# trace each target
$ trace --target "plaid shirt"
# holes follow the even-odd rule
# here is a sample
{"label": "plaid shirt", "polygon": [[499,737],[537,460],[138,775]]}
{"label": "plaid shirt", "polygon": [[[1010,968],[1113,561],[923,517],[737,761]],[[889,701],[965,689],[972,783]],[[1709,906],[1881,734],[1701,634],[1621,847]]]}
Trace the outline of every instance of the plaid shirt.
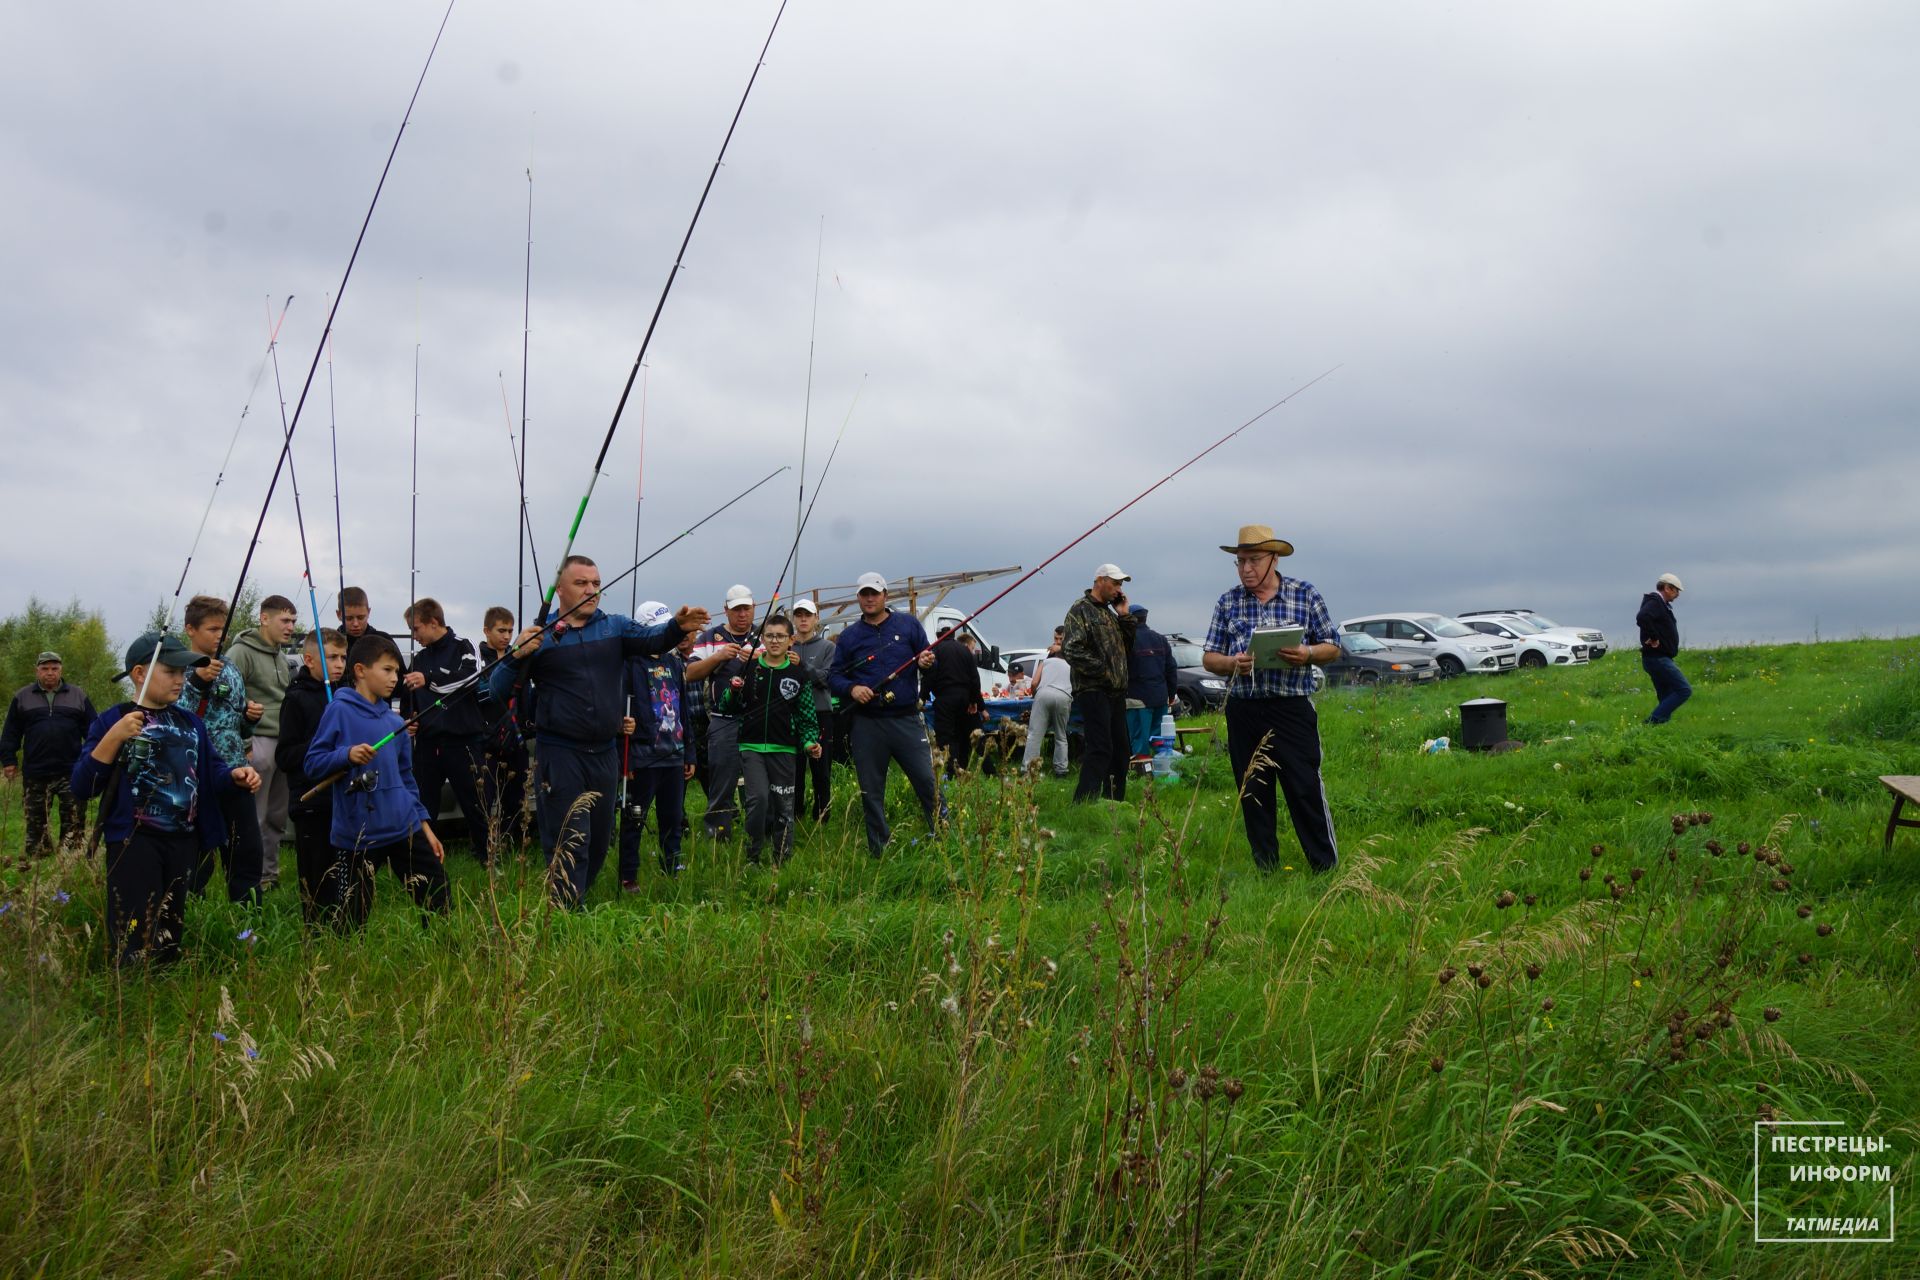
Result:
{"label": "plaid shirt", "polygon": [[[1305,629],[1304,644],[1337,643],[1337,634],[1324,600],[1314,586],[1306,581],[1281,577],[1277,593],[1264,604],[1243,587],[1236,585],[1218,599],[1204,640],[1205,651],[1224,654],[1237,654],[1249,650],[1254,630],[1295,625]],[[1256,669],[1247,675],[1236,675],[1229,678],[1229,697],[1264,698],[1311,695],[1312,689],[1311,665],[1275,670]]]}
{"label": "plaid shirt", "polygon": [[688,680],[683,682],[684,694],[681,706],[683,722],[690,723],[695,717],[707,715],[706,680]]}

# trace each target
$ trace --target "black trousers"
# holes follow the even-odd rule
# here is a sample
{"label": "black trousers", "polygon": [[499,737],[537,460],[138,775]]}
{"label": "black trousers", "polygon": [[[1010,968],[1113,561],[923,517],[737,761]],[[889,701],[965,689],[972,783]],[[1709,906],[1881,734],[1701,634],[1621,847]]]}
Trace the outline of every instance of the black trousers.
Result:
{"label": "black trousers", "polygon": [[315,898],[315,918],[343,930],[356,930],[365,925],[373,904],[376,872],[383,866],[392,871],[422,911],[422,924],[426,924],[432,914],[445,914],[448,908],[449,888],[447,875],[420,831],[416,831],[407,838],[382,845],[355,849],[331,849],[332,861],[319,882]]}
{"label": "black trousers", "polygon": [[889,762],[897,763],[909,781],[931,831],[934,827],[938,796],[929,753],[924,722],[918,714],[894,715],[850,715],[852,758],[861,795],[869,855],[879,858],[892,837],[886,814],[885,794]]}
{"label": "black trousers", "polygon": [[664,873],[671,875],[681,869],[680,855],[684,831],[684,807],[686,783],[683,764],[635,768],[628,774],[626,805],[620,816],[618,875],[623,884],[637,880],[640,860],[639,849],[649,809],[654,811],[660,845],[659,864]]}
{"label": "black trousers", "polygon": [[962,701],[944,702],[936,701],[933,708],[933,725],[936,745],[947,752],[946,776],[951,778],[956,771],[967,769],[971,759],[974,732],[980,727],[981,719],[977,703]]}
{"label": "black trousers", "polygon": [[582,750],[548,738],[538,744],[535,765],[536,800],[541,840],[548,866],[551,898],[557,906],[574,907],[581,905],[605,861],[611,843],[619,777],[619,755],[611,741],[599,750]]}
{"label": "black trousers", "polygon": [[[250,902],[260,900],[263,869],[263,851],[254,796],[235,786],[218,799],[218,807],[227,829],[226,841],[217,848],[225,870],[225,881],[230,902]],[[205,893],[212,883],[214,867],[214,851],[208,850],[199,857],[193,885],[195,892]]]}
{"label": "black trousers", "polygon": [[478,736],[435,736],[416,740],[414,752],[414,773],[419,795],[428,812],[430,822],[438,817],[443,786],[450,785],[467,824],[471,851],[484,866],[490,860],[488,810],[481,797],[481,783],[485,768],[482,741]]}
{"label": "black trousers", "polygon": [[745,822],[748,840],[746,857],[749,862],[758,862],[764,845],[770,836],[773,842],[773,860],[776,865],[784,863],[790,854],[795,810],[795,777],[798,770],[798,758],[792,753],[741,751],[744,780]]}
{"label": "black trousers", "polygon": [[1131,756],[1124,693],[1089,690],[1073,694],[1074,706],[1082,718],[1083,748],[1081,771],[1073,799],[1077,804],[1104,796],[1116,800],[1125,800],[1128,768]]}
{"label": "black trousers", "polygon": [[1336,838],[1320,772],[1322,754],[1315,707],[1304,695],[1268,698],[1229,698],[1226,705],[1229,752],[1240,796],[1243,819],[1256,865],[1265,872],[1279,866],[1275,783],[1284,796],[1297,840],[1314,871],[1332,870],[1338,859]]}
{"label": "black trousers", "polygon": [[[816,696],[816,713],[820,740],[823,749],[819,758],[806,757],[801,763],[795,778],[794,810],[796,814],[808,814],[817,822],[824,821],[831,809],[831,769],[834,756],[833,742],[835,736],[834,715],[821,706],[821,699]],[[809,787],[813,793],[809,802]]]}
{"label": "black trousers", "polygon": [[106,934],[109,959],[116,965],[145,961],[162,965],[178,960],[187,897],[191,891],[200,862],[197,834],[164,832],[136,825],[129,839],[107,845],[106,870]]}
{"label": "black trousers", "polygon": [[525,841],[528,827],[525,811],[526,785],[529,768],[529,755],[525,744],[516,738],[511,746],[489,747],[484,751],[481,779],[481,798],[490,822],[489,831],[497,830],[505,841],[516,849]]}
{"label": "black trousers", "polygon": [[84,805],[73,795],[68,777],[55,775],[47,777],[23,777],[23,805],[25,825],[25,853],[36,857],[49,855],[54,849],[49,818],[49,801],[56,802],[59,815],[62,844],[85,844]]}
{"label": "black trousers", "polygon": [[337,854],[331,843],[331,801],[314,811],[291,814],[291,822],[303,919],[308,923],[338,923],[338,909],[347,899],[346,885],[332,881],[335,874],[347,872],[347,860]]}

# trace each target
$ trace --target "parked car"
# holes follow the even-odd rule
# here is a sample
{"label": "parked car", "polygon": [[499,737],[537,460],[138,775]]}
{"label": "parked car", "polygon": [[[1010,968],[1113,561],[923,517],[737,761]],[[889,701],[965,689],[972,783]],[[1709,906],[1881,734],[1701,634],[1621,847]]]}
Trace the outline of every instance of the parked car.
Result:
{"label": "parked car", "polygon": [[1610,648],[1603,631],[1597,628],[1560,624],[1529,608],[1466,611],[1455,616],[1464,621],[1479,617],[1508,618],[1521,618],[1529,620],[1553,632],[1571,635],[1577,642],[1587,646],[1589,660],[1596,660],[1604,656]]}
{"label": "parked car", "polygon": [[1168,637],[1178,671],[1178,681],[1174,696],[1176,717],[1189,716],[1220,709],[1226,701],[1228,686],[1226,679],[1205,670],[1202,661],[1203,649],[1201,645],[1175,633]]}
{"label": "parked car", "polygon": [[1343,656],[1323,668],[1327,683],[1369,685],[1384,683],[1419,683],[1436,679],[1439,674],[1438,665],[1434,659],[1419,651],[1392,647],[1362,631],[1342,632],[1338,641]]}
{"label": "parked car", "polygon": [[1519,667],[1538,668],[1556,665],[1584,665],[1589,661],[1587,645],[1574,637],[1556,632],[1516,615],[1494,615],[1461,619],[1472,629],[1496,638],[1512,640],[1519,646]]}
{"label": "parked car", "polygon": [[1452,617],[1428,612],[1411,612],[1369,615],[1343,621],[1338,625],[1341,632],[1363,632],[1393,647],[1414,649],[1433,658],[1443,678],[1469,673],[1492,674],[1515,670],[1518,660],[1518,645],[1512,641],[1485,636]]}

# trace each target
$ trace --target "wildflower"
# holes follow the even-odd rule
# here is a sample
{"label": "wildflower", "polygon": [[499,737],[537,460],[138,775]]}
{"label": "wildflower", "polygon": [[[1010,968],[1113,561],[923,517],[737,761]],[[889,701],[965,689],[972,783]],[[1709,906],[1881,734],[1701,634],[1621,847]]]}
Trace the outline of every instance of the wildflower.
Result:
{"label": "wildflower", "polygon": [[1477,986],[1483,990],[1489,988],[1492,984],[1493,980],[1490,975],[1482,973],[1476,980]]}
{"label": "wildflower", "polygon": [[898,1002],[890,1000],[886,1003],[886,1007],[890,1012],[898,1010],[899,1006]]}
{"label": "wildflower", "polygon": [[254,938],[254,930],[250,927],[239,932],[236,936],[237,940],[245,942],[251,942]]}
{"label": "wildflower", "polygon": [[1538,899],[1536,894],[1530,893],[1525,895],[1522,900],[1525,906],[1530,907],[1536,905]]}
{"label": "wildflower", "polygon": [[1045,958],[1043,962],[1050,977],[1058,973],[1058,966],[1055,960],[1051,958]]}
{"label": "wildflower", "polygon": [[1554,998],[1550,996],[1543,999],[1540,1006],[1543,1012],[1551,1012],[1554,1008],[1556,1003]]}
{"label": "wildflower", "polygon": [[1445,985],[1451,982],[1457,975],[1457,971],[1451,966],[1446,966],[1439,971],[1436,977],[1439,984]]}
{"label": "wildflower", "polygon": [[1224,1087],[1225,1096],[1230,1104],[1236,1102],[1244,1094],[1244,1084],[1239,1078],[1234,1077],[1227,1080]]}
{"label": "wildflower", "polygon": [[224,1044],[228,1042],[228,1037],[223,1033],[219,1031],[215,1031],[211,1033],[216,1042]]}
{"label": "wildflower", "polygon": [[1555,771],[1560,771],[1563,769],[1563,765],[1559,762],[1554,762],[1552,766]]}
{"label": "wildflower", "polygon": [[1803,919],[1810,917],[1813,912],[1812,906],[1803,904],[1796,909],[1796,914]]}
{"label": "wildflower", "polygon": [[1751,849],[1749,842],[1741,841],[1737,846],[1737,852],[1743,856],[1749,854]]}
{"label": "wildflower", "polygon": [[0,902],[0,916],[3,916],[12,910],[14,904],[10,901],[5,902]]}
{"label": "wildflower", "polygon": [[1578,878],[1582,881],[1589,881],[1592,876],[1592,871],[1591,867],[1581,867],[1578,873]]}
{"label": "wildflower", "polygon": [[1596,843],[1590,847],[1590,855],[1596,859],[1602,857],[1605,851],[1605,845]]}
{"label": "wildflower", "polygon": [[1532,962],[1527,965],[1526,970],[1526,974],[1529,980],[1537,980],[1543,972],[1543,967],[1537,962]]}
{"label": "wildflower", "polygon": [[1638,989],[1642,987],[1642,981],[1638,978],[1633,979],[1631,984],[1634,988]]}
{"label": "wildflower", "polygon": [[1282,868],[1287,871],[1292,871],[1296,868],[1289,864]]}
{"label": "wildflower", "polygon": [[1510,891],[1502,891],[1495,900],[1496,909],[1504,910],[1510,908],[1517,900],[1515,895]]}
{"label": "wildflower", "polygon": [[1515,810],[1517,807],[1512,801],[1504,801],[1504,807],[1509,810]]}
{"label": "wildflower", "polygon": [[1430,1066],[1432,1071],[1437,1074],[1443,1071],[1445,1064],[1444,1058],[1438,1055],[1434,1055],[1430,1060]]}
{"label": "wildflower", "polygon": [[258,1049],[252,1046],[247,1046],[245,1050],[246,1056],[249,1060],[257,1060],[260,1055]]}
{"label": "wildflower", "polygon": [[1471,964],[1467,967],[1467,971],[1470,977],[1476,980],[1482,976],[1484,972],[1483,966],[1476,964]]}
{"label": "wildflower", "polygon": [[959,1017],[959,1007],[957,997],[951,994],[942,999],[939,1006],[941,1010],[950,1016]]}
{"label": "wildflower", "polygon": [[63,905],[69,902],[71,895],[67,892],[63,890],[56,890],[53,896],[54,903]]}
{"label": "wildflower", "polygon": [[1177,1067],[1170,1072],[1168,1079],[1170,1086],[1176,1090],[1183,1089],[1188,1080],[1185,1071]]}

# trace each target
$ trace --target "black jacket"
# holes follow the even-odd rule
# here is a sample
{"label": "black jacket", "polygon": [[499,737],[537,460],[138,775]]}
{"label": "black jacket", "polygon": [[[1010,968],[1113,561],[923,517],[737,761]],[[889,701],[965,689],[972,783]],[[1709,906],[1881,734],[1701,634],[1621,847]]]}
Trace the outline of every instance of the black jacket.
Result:
{"label": "black jacket", "polygon": [[326,688],[303,667],[289,685],[281,706],[280,732],[275,749],[275,765],[288,779],[291,816],[302,818],[318,815],[331,820],[331,789],[309,803],[302,803],[299,797],[317,781],[306,776],[304,763],[311,740],[329,701]]}
{"label": "black jacket", "polygon": [[21,773],[30,780],[70,776],[96,712],[84,691],[64,681],[51,694],[35,683],[18,690],[9,706],[0,733],[0,762],[11,764],[24,751]]}
{"label": "black jacket", "polygon": [[435,686],[443,687],[472,676],[478,671],[479,663],[472,644],[460,638],[449,629],[440,638],[418,650],[408,665],[409,672],[417,672],[425,677],[427,686],[407,692],[407,713],[424,712],[418,722],[419,739],[479,738],[488,727],[480,706],[477,682],[445,698],[444,706],[433,706],[440,696],[433,691]]}
{"label": "black jacket", "polygon": [[936,642],[932,647],[934,662],[925,682],[937,706],[966,706],[978,703],[981,693],[978,664],[973,654],[958,640],[950,637]]}
{"label": "black jacket", "polygon": [[[1676,620],[1671,606],[1658,591],[1645,593],[1636,620],[1640,633],[1643,653],[1672,658],[1680,652],[1680,643]],[[1649,646],[1648,640],[1658,641],[1657,647]]]}
{"label": "black jacket", "polygon": [[[1173,657],[1170,644],[1164,636],[1147,626],[1143,620],[1135,631],[1129,662],[1128,698],[1140,701],[1149,709],[1167,706],[1178,683],[1178,668]],[[1135,614],[1144,618],[1144,610],[1133,610]]]}

